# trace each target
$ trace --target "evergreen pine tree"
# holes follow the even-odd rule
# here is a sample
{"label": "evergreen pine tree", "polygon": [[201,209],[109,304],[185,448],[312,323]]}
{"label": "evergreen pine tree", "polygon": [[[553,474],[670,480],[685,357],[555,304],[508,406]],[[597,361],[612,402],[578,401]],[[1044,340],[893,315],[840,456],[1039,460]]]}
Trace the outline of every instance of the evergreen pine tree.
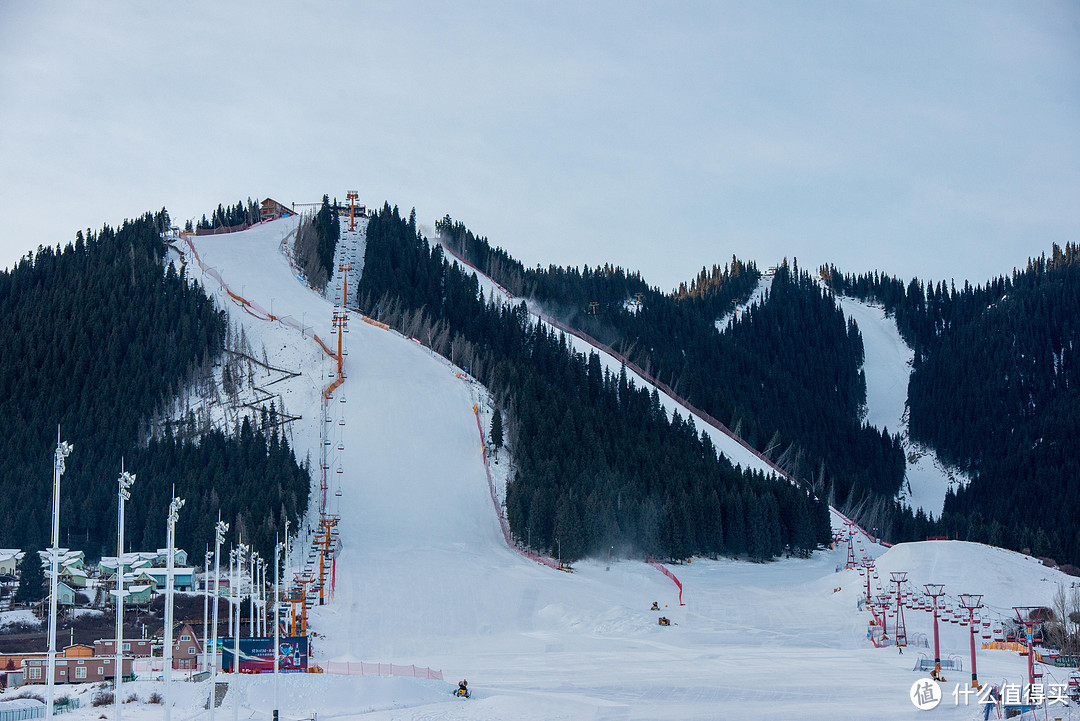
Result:
{"label": "evergreen pine tree", "polygon": [[26,551],[24,556],[17,566],[20,572],[19,585],[14,597],[14,602],[29,604],[39,601],[46,597],[45,584],[45,576],[38,550],[33,548]]}
{"label": "evergreen pine tree", "polygon": [[493,413],[490,429],[490,440],[492,445],[496,452],[496,457],[504,442],[503,433],[503,429],[502,418],[500,409],[496,406]]}

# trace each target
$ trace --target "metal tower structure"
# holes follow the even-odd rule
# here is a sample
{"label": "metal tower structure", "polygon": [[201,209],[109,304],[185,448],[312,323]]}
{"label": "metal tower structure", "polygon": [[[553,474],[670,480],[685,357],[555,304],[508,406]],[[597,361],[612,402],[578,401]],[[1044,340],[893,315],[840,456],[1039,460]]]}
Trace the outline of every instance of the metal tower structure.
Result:
{"label": "metal tower structure", "polygon": [[354,232],[355,228],[355,202],[358,198],[358,191],[348,191],[346,196],[350,203],[350,224],[349,228],[350,232]]}
{"label": "metal tower structure", "polygon": [[1046,610],[1042,607],[1024,607],[1013,607],[1019,622],[1025,627],[1027,644],[1028,685],[1029,693],[1037,677],[1034,668],[1033,627],[1044,620],[1043,615]]}
{"label": "metal tower structure", "polygon": [[924,588],[927,594],[932,597],[933,607],[934,655],[935,661],[935,666],[931,676],[935,681],[942,682],[946,680],[941,673],[940,651],[938,621],[939,616],[938,609],[938,598],[943,595],[944,584],[925,584]]}
{"label": "metal tower structure", "polygon": [[907,646],[906,627],[903,612],[904,607],[901,586],[906,580],[907,572],[891,572],[892,581],[896,584],[896,603],[895,642],[895,646]]}
{"label": "metal tower structure", "polygon": [[974,615],[975,610],[982,607],[981,601],[983,594],[960,594],[959,597],[961,606],[968,610],[969,614],[970,639],[971,679],[972,688],[976,690],[980,690],[982,686],[978,683],[977,676],[975,638],[977,626]]}

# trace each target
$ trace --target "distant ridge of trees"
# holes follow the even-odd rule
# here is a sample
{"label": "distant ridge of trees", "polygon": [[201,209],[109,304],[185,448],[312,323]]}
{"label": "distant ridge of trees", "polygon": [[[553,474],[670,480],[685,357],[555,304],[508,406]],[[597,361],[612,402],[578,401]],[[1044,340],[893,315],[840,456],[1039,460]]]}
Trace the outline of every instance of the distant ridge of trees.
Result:
{"label": "distant ridge of trees", "polygon": [[[730,263],[703,268],[696,277],[667,294],[648,286],[639,274],[608,265],[594,270],[556,267],[530,269],[447,215],[435,224],[443,243],[512,292],[540,303],[551,315],[609,345],[695,405],[724,422],[749,443],[844,510],[855,510],[870,502],[895,498],[904,478],[905,460],[896,429],[876,429],[864,423],[865,380],[859,368],[864,360],[861,333],[816,280],[786,260],[777,267],[764,301],[747,308],[746,303],[762,276],[755,265],[732,258]],[[727,324],[735,303],[739,316]],[[725,319],[725,329],[717,331],[719,319]]]}
{"label": "distant ridge of trees", "polygon": [[[718,456],[707,435],[677,413],[669,420],[662,410],[658,393],[635,387],[624,371],[615,375],[603,369],[598,355],[575,353],[563,335],[531,321],[523,303],[511,307],[482,296],[475,276],[444,257],[441,246],[432,246],[417,230],[412,213],[407,220],[387,204],[368,222],[364,272],[358,284],[357,306],[364,312],[401,330],[466,368],[495,394],[515,472],[507,490],[506,508],[512,532],[521,542],[571,560],[587,555],[637,551],[680,560],[692,554],[724,554],[765,560],[785,552],[804,555],[831,538],[827,506],[790,483],[743,471]],[[574,285],[583,277],[615,294],[643,286],[634,275],[603,269],[566,275]]]}
{"label": "distant ridge of trees", "polygon": [[1026,267],[978,286],[925,282],[916,279],[906,282],[879,272],[857,275],[841,273],[834,265],[821,268],[821,275],[835,292],[883,305],[916,355],[908,392],[911,437],[934,448],[943,460],[974,476],[968,487],[946,495],[944,512],[935,526],[909,516],[893,519],[903,540],[929,533],[985,542],[1080,565],[1080,521],[1075,506],[1080,494],[1080,324],[1080,246],[1071,243],[1029,260]]}

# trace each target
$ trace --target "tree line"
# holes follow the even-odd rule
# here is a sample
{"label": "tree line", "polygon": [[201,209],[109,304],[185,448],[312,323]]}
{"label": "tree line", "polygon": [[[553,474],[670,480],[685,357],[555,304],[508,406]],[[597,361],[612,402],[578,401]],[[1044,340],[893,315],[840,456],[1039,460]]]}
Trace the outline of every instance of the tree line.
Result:
{"label": "tree line", "polygon": [[[622,372],[615,374],[603,368],[598,355],[576,353],[563,335],[531,320],[524,303],[508,305],[482,294],[475,276],[445,258],[439,245],[432,246],[417,230],[413,214],[404,219],[397,208],[386,205],[368,222],[364,271],[356,295],[359,309],[409,334],[467,369],[494,393],[515,467],[507,491],[507,513],[513,535],[524,543],[570,560],[593,554],[644,552],[679,560],[693,554],[727,554],[763,560],[785,553],[805,554],[830,538],[826,505],[789,483],[746,472],[718,456],[707,435],[677,413],[668,418],[655,391],[639,388]],[[601,270],[612,283],[630,282]]]}
{"label": "tree line", "polygon": [[779,264],[763,302],[744,307],[762,277],[756,266],[733,257],[729,263],[701,269],[698,275],[669,294],[648,286],[639,274],[608,266],[596,270],[554,267],[530,269],[447,215],[437,223],[440,240],[512,292],[538,302],[549,314],[609,345],[695,405],[719,419],[795,477],[810,484],[844,510],[853,510],[870,501],[895,497],[903,482],[905,461],[896,429],[875,429],[862,421],[865,414],[865,379],[860,368],[864,359],[861,334],[854,322],[848,321],[830,293],[792,261]]}
{"label": "tree line", "polygon": [[[973,479],[965,488],[947,493],[943,516],[927,528],[932,534],[978,540],[1080,565],[1080,526],[1074,506],[1080,492],[1080,342],[1080,246],[1069,244],[1030,260],[1025,268],[978,286],[900,280],[881,273],[845,275],[832,266],[822,267],[822,275],[836,292],[882,304],[895,319],[902,334],[916,354],[908,391],[911,437],[935,449],[942,460],[966,472]],[[921,526],[917,518],[894,519],[898,529]]]}
{"label": "tree line", "polygon": [[165,517],[172,485],[187,502],[177,526],[177,538],[197,559],[220,509],[226,518],[247,527],[263,552],[272,552],[273,540],[266,529],[287,516],[295,523],[307,506],[307,475],[282,437],[257,425],[236,428],[232,434],[214,433],[178,440],[168,430],[163,438],[154,430],[155,419],[190,383],[214,370],[224,343],[226,319],[186,270],[169,261],[159,229],[170,227],[166,210],[94,232],[81,230],[67,247],[40,247],[0,274],[0,342],[6,351],[0,358],[0,417],[5,418],[5,433],[0,436],[0,452],[6,461],[0,469],[0,545],[38,549],[50,543],[52,465],[58,430],[74,447],[61,485],[60,544],[85,551],[90,558],[115,554],[117,483],[122,464],[138,478],[127,506],[127,537],[133,548],[163,546],[165,537]]}

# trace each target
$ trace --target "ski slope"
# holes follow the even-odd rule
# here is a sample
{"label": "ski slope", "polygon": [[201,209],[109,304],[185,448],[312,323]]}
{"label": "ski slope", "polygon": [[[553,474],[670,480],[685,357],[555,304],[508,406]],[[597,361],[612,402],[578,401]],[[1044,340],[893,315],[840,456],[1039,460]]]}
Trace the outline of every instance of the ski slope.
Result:
{"label": "ski slope", "polygon": [[[982,710],[944,704],[927,716],[908,701],[918,649],[875,648],[865,637],[870,614],[857,608],[863,585],[857,572],[841,570],[847,547],[818,552],[809,560],[783,559],[767,564],[701,559],[671,568],[684,585],[683,602],[671,580],[639,560],[593,559],[565,574],[527,560],[504,543],[488,491],[473,409],[477,392],[445,361],[409,339],[353,318],[347,338],[346,380],[331,401],[343,448],[330,459],[334,475],[329,509],[341,515],[335,595],[311,613],[313,659],[411,664],[443,670],[444,681],[306,674],[280,678],[281,718],[388,719],[536,719],[971,719]],[[331,366],[310,335],[330,338],[331,301],[300,284],[281,246],[295,227],[295,220],[263,224],[241,233],[192,239],[201,260],[247,303],[237,303],[208,275],[208,285],[257,350],[264,347],[272,364],[301,369],[301,375],[279,383],[290,412],[303,417],[293,424],[293,443],[300,457],[308,450],[317,467],[323,426],[321,400]],[[913,583],[945,583],[949,592],[983,592],[994,605],[1047,603],[1057,583],[1071,580],[1018,554],[959,542],[903,544],[888,550],[856,537],[857,554],[876,557],[881,570],[907,570]],[[273,679],[262,676],[236,678],[217,718],[269,719],[273,704]],[[980,677],[1020,682],[1026,662],[1013,652],[981,652]],[[206,684],[177,684],[175,719],[205,718]],[[124,686],[141,701],[125,705],[124,716],[139,721],[161,718],[162,708],[144,701],[161,685],[142,681]],[[945,652],[967,656],[967,638],[951,625],[941,634]],[[467,678],[475,696],[464,702],[449,695],[459,678]],[[910,614],[908,635],[930,632],[927,614]],[[85,702],[72,719],[97,719],[99,712]],[[661,613],[675,622],[667,628],[656,625]],[[291,565],[305,554],[299,543]]]}
{"label": "ski slope", "polygon": [[906,458],[905,482],[899,498],[914,509],[922,508],[936,517],[942,513],[946,491],[969,480],[960,472],[946,467],[937,457],[935,452],[913,442],[908,434],[907,393],[914,354],[900,335],[894,319],[881,308],[849,297],[836,296],[837,303],[848,318],[854,319],[862,334],[865,356],[863,368],[867,389],[867,422],[879,429],[888,429],[891,434],[899,433]]}

